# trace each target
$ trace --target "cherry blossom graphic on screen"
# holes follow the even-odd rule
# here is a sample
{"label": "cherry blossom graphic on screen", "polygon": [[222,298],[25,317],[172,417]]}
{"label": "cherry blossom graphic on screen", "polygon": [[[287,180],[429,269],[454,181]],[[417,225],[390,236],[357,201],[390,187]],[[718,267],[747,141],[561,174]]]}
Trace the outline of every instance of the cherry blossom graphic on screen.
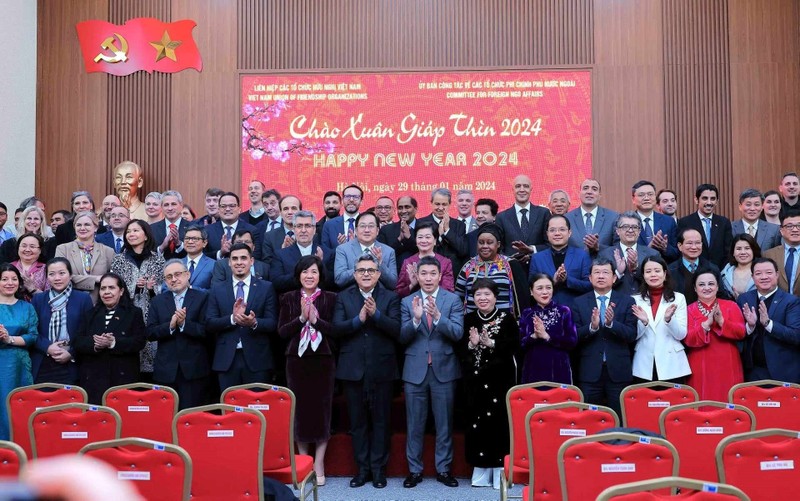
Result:
{"label": "cherry blossom graphic on screen", "polygon": [[280,118],[283,111],[289,107],[287,101],[279,100],[274,103],[264,106],[245,104],[242,109],[243,116],[242,121],[242,151],[248,151],[252,159],[258,161],[265,157],[285,163],[293,154],[299,156],[309,156],[319,153],[333,153],[335,146],[331,141],[318,143],[295,139],[282,139],[263,134],[258,125]]}

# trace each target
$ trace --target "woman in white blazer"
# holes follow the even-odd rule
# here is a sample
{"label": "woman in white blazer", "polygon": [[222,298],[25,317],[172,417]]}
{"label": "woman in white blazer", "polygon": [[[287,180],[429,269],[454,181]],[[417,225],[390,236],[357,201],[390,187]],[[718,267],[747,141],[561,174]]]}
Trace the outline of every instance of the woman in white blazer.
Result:
{"label": "woman in white blazer", "polygon": [[691,372],[682,341],[687,336],[687,307],[684,295],[672,290],[666,262],[659,256],[645,258],[641,267],[642,278],[639,294],[632,296],[636,304],[631,308],[638,319],[638,331],[633,362],[633,375],[639,382],[656,380],[682,383]]}

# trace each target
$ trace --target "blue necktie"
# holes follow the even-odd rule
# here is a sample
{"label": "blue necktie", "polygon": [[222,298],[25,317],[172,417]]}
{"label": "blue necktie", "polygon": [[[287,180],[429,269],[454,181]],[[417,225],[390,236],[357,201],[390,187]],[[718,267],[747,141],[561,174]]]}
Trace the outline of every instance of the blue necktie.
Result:
{"label": "blue necktie", "polygon": [[226,238],[227,240],[231,240],[232,236],[232,227],[230,226],[226,226],[225,230],[226,232]]}
{"label": "blue necktie", "polygon": [[190,260],[190,262],[188,270],[191,277],[193,274],[195,269],[195,265],[194,260]]}
{"label": "blue necktie", "polygon": [[121,252],[122,246],[122,239],[119,237],[118,236],[115,240],[115,253],[118,254]]}
{"label": "blue necktie", "polygon": [[244,285],[245,285],[243,281],[238,281],[237,284],[236,297],[237,301],[239,299],[244,299]]}
{"label": "blue necktie", "polygon": [[796,249],[793,247],[788,247],[789,255],[786,260],[785,265],[785,270],[789,287],[789,293],[793,293],[795,277],[794,271],[794,267],[795,253]]}
{"label": "blue necktie", "polygon": [[706,240],[707,243],[710,247],[711,233],[711,219],[709,218],[703,218],[704,227]]}
{"label": "blue necktie", "polygon": [[598,297],[598,298],[600,302],[600,322],[601,326],[605,325],[605,318],[607,306],[606,305],[607,298],[604,294]]}
{"label": "blue necktie", "polygon": [[644,219],[643,230],[642,234],[645,240],[645,245],[649,245],[653,237],[653,233],[649,223],[652,220],[648,217]]}
{"label": "blue necktie", "polygon": [[354,236],[355,226],[354,227],[355,218],[348,218],[348,230],[347,241],[351,240]]}
{"label": "blue necktie", "polygon": [[271,221],[269,231],[271,231],[275,229],[278,225],[279,223],[276,221]]}

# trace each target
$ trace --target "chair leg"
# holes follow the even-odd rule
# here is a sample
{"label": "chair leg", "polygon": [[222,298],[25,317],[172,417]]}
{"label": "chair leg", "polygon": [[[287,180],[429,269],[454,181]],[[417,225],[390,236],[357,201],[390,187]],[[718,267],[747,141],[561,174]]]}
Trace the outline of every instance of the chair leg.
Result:
{"label": "chair leg", "polygon": [[500,488],[500,500],[503,501],[507,501],[508,499],[508,489],[509,487],[508,482],[505,476],[505,474],[504,473],[501,477]]}

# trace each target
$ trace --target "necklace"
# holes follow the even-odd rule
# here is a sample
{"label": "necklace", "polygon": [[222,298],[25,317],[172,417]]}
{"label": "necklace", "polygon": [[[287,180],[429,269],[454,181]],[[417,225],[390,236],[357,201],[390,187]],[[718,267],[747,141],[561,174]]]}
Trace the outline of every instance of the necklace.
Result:
{"label": "necklace", "polygon": [[717,300],[715,298],[714,304],[713,302],[710,308],[711,309],[706,308],[704,304],[700,301],[699,300],[697,301],[698,309],[700,313],[707,317],[710,316],[711,312],[717,304]]}
{"label": "necklace", "polygon": [[488,316],[484,316],[480,311],[481,310],[476,310],[477,313],[480,320],[484,321],[488,321],[492,319],[499,311],[496,307]]}

